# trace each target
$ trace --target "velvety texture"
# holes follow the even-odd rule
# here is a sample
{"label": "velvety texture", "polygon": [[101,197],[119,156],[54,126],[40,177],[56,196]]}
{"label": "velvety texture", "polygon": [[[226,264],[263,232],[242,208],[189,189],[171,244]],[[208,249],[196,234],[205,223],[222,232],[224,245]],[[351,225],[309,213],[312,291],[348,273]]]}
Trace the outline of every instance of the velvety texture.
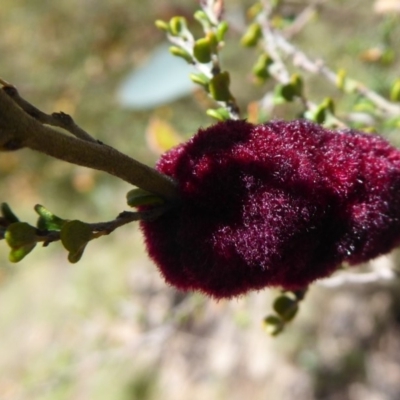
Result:
{"label": "velvety texture", "polygon": [[182,290],[198,290],[215,298],[230,297],[271,286],[293,289],[303,288],[316,279],[328,276],[343,262],[356,264],[388,252],[400,242],[400,152],[378,136],[349,130],[331,131],[311,122],[298,120],[290,122],[276,121],[261,125],[253,125],[244,121],[226,121],[199,131],[192,139],[163,155],[157,166],[158,170],[174,178],[179,184],[181,203],[176,208],[154,221],[141,223],[149,255],[156,263],[167,282]]}

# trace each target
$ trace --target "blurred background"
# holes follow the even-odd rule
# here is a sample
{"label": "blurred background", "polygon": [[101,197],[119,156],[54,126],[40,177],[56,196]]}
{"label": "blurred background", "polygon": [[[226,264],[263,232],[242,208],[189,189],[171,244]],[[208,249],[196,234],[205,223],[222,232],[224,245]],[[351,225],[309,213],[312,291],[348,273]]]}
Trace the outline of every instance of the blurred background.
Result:
{"label": "blurred background", "polygon": [[[141,235],[136,225],[132,224],[90,244],[79,264],[69,265],[65,251],[58,242],[44,249],[38,248],[18,265],[9,264],[7,244],[0,242],[0,400],[98,400],[207,399],[394,400],[400,398],[400,294],[398,281],[326,288],[316,284],[309,291],[298,316],[283,334],[273,339],[263,329],[262,320],[270,311],[275,292],[267,290],[229,301],[216,302],[198,294],[185,295],[166,285],[145,253]],[[187,139],[200,127],[213,122],[204,114],[209,102],[204,95],[190,87],[185,64],[165,56],[165,38],[154,26],[154,19],[167,20],[174,15],[191,16],[197,7],[197,1],[81,0],[2,0],[0,10],[0,62],[2,78],[16,85],[23,96],[45,112],[62,111],[71,114],[77,123],[97,138],[150,165],[156,161],[158,148],[154,143],[154,132],[166,131]],[[295,42],[312,57],[323,58],[333,70],[343,66],[350,74],[385,96],[400,68],[399,41],[399,1],[338,0],[321,2],[318,15],[296,36]],[[66,164],[26,150],[0,154],[0,200],[8,202],[21,219],[35,222],[33,206],[39,202],[59,216],[93,222],[110,220],[126,208],[125,193],[131,189],[127,184],[101,173]],[[257,52],[240,48],[238,41],[245,25],[245,12],[251,1],[226,0],[226,13],[232,25],[223,54],[223,65],[232,72],[233,92],[244,112],[250,103],[261,98],[267,89],[253,85],[249,72]],[[337,96],[335,90],[310,76],[307,89],[317,102],[327,95]],[[311,2],[294,0],[285,2],[287,18],[293,18]],[[398,130],[389,128],[385,134],[396,144],[400,143]],[[394,254],[380,261],[396,267],[398,256]],[[163,87],[165,80],[175,84]]]}

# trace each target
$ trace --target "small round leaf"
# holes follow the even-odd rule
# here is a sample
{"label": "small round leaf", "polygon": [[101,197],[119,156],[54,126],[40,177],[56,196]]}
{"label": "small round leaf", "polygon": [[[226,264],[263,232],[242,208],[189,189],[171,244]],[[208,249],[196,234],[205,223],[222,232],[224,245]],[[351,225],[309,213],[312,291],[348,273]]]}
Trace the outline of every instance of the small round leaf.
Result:
{"label": "small round leaf", "polygon": [[61,241],[63,245],[69,252],[68,259],[71,263],[76,263],[80,259],[87,244],[92,238],[92,231],[91,227],[87,224],[81,221],[77,220],[73,220],[65,223],[62,228],[60,234]]}

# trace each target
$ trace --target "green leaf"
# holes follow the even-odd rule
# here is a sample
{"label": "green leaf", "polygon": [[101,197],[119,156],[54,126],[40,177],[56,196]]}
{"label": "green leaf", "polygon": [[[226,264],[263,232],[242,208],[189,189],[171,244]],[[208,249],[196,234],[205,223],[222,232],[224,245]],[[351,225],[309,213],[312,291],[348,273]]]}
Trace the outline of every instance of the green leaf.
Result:
{"label": "green leaf", "polygon": [[9,246],[14,249],[24,246],[31,243],[36,243],[36,229],[27,223],[23,222],[15,222],[8,226],[5,234],[5,238]]}
{"label": "green leaf", "polygon": [[170,28],[168,23],[162,20],[156,20],[155,23],[155,25],[157,28],[166,32],[169,32]]}
{"label": "green leaf", "polygon": [[242,37],[240,42],[243,46],[248,47],[252,47],[256,46],[258,42],[262,35],[262,32],[261,27],[258,23],[254,23],[250,25],[245,33]]}
{"label": "green leaf", "polygon": [[207,115],[218,120],[219,121],[225,121],[229,119],[230,117],[228,110],[222,107],[223,108],[213,109],[208,109],[206,112]]}
{"label": "green leaf", "polygon": [[187,25],[186,20],[184,17],[180,16],[176,16],[172,18],[171,19],[169,23],[169,29],[171,34],[175,36],[179,36],[187,30]]}
{"label": "green leaf", "polygon": [[216,35],[218,42],[223,42],[224,39],[227,31],[228,31],[229,27],[228,23],[225,21],[223,21],[218,24],[216,32]]}
{"label": "green leaf", "polygon": [[358,85],[358,83],[354,80],[347,77],[347,73],[344,69],[340,69],[337,73],[336,78],[336,84],[338,88],[347,93],[352,93],[357,89]]}
{"label": "green leaf", "polygon": [[210,38],[206,37],[197,40],[194,45],[193,50],[194,57],[201,63],[209,63],[211,60],[212,51]]}
{"label": "green leaf", "polygon": [[60,234],[61,241],[63,245],[69,253],[68,259],[71,263],[75,263],[79,261],[82,256],[84,251],[87,244],[93,237],[91,227],[87,224],[81,221],[77,220],[73,220],[65,223],[62,228]]}
{"label": "green leaf", "polygon": [[298,303],[296,300],[289,297],[285,295],[280,295],[274,302],[273,307],[277,314],[286,322],[292,320],[297,313],[298,311]]}
{"label": "green leaf", "polygon": [[185,50],[179,47],[175,46],[171,46],[169,49],[170,53],[185,60],[186,61],[191,64],[193,64],[193,57]]}
{"label": "green leaf", "polygon": [[282,332],[284,328],[284,323],[279,317],[274,315],[271,315],[264,318],[263,323],[265,328],[270,335],[275,336]]}
{"label": "green leaf", "polygon": [[278,104],[283,104],[287,102],[292,102],[296,96],[296,89],[291,82],[287,84],[279,84],[275,86],[274,95],[273,99],[275,104],[280,105]]}
{"label": "green leaf", "polygon": [[202,86],[207,90],[208,90],[208,86],[210,82],[210,80],[205,74],[201,73],[193,73],[189,75],[190,78],[193,82]]}
{"label": "green leaf", "polygon": [[295,95],[301,97],[303,93],[303,81],[302,77],[298,74],[293,74],[291,77],[290,82],[295,92]]}
{"label": "green leaf", "polygon": [[9,254],[9,261],[13,263],[16,263],[20,261],[35,248],[36,244],[37,243],[32,243],[21,247],[17,249],[11,249],[10,253]]}
{"label": "green leaf", "polygon": [[132,207],[135,207],[147,205],[159,205],[164,203],[163,199],[151,193],[139,188],[137,188],[128,192],[126,196],[127,200],[127,204]]}
{"label": "green leaf", "polygon": [[216,75],[210,80],[209,89],[211,96],[217,101],[224,101],[226,102],[232,99],[232,96],[229,89],[230,79],[229,73],[226,71],[220,73]]}
{"label": "green leaf", "polygon": [[37,224],[37,227],[40,229],[52,231],[60,231],[66,220],[62,219],[51,212],[43,206],[38,204],[34,208],[39,217]]}
{"label": "green leaf", "polygon": [[26,223],[22,222],[15,222],[9,225],[5,233],[5,239],[7,243],[11,248],[9,256],[9,260],[12,262],[17,262],[23,259],[27,254],[31,252],[36,245],[37,241],[36,233],[36,229],[30,225]]}
{"label": "green leaf", "polygon": [[251,6],[247,11],[247,18],[250,20],[252,20],[256,18],[258,14],[260,14],[263,10],[263,5],[260,3],[262,2],[257,2]]}
{"label": "green leaf", "polygon": [[400,79],[398,79],[393,85],[391,89],[390,95],[390,99],[394,102],[396,102],[400,101]]}
{"label": "green leaf", "polygon": [[13,212],[7,203],[2,203],[1,206],[1,213],[5,220],[9,223],[19,222],[19,220]]}
{"label": "green leaf", "polygon": [[310,112],[306,113],[306,117],[320,124],[324,123],[329,116],[334,114],[335,109],[333,100],[327,96],[320,105],[318,105],[316,109]]}
{"label": "green leaf", "polygon": [[376,109],[376,105],[371,100],[361,97],[356,100],[356,102],[353,107],[353,110],[359,112],[367,113],[373,115],[375,115],[377,110]]}
{"label": "green leaf", "polygon": [[252,69],[253,74],[262,81],[264,81],[270,77],[270,74],[268,68],[273,64],[273,60],[272,59],[268,54],[264,53],[260,55]]}
{"label": "green leaf", "polygon": [[203,29],[203,30],[207,31],[211,26],[212,25],[210,20],[207,15],[203,10],[199,10],[194,13],[194,19],[195,19],[202,25]]}

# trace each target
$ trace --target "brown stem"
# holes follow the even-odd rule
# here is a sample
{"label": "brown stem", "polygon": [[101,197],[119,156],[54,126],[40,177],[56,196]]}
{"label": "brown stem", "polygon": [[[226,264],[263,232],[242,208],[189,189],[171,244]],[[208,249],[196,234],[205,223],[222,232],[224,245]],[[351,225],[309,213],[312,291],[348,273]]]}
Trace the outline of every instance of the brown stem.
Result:
{"label": "brown stem", "polygon": [[69,136],[43,125],[20,108],[4,91],[0,89],[0,151],[15,150],[26,147],[70,163],[98,170],[104,171],[125,181],[157,195],[169,201],[177,200],[178,196],[176,184],[173,180],[152,168],[137,161],[109,146]]}

